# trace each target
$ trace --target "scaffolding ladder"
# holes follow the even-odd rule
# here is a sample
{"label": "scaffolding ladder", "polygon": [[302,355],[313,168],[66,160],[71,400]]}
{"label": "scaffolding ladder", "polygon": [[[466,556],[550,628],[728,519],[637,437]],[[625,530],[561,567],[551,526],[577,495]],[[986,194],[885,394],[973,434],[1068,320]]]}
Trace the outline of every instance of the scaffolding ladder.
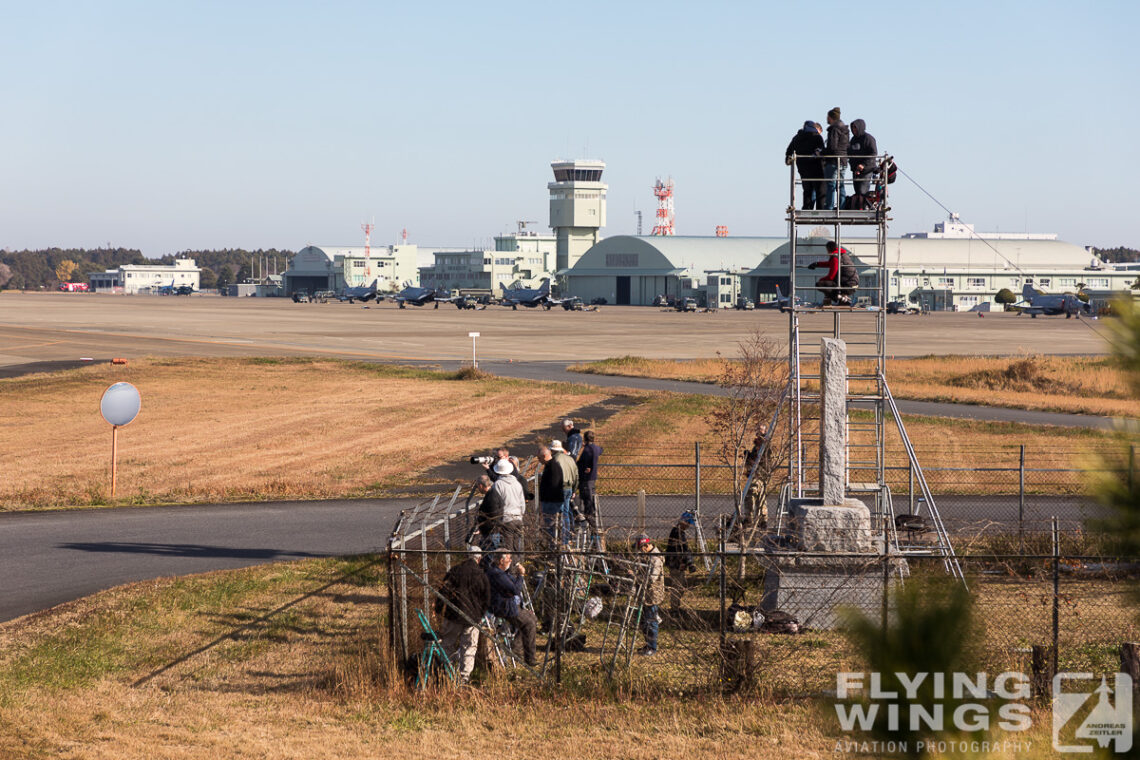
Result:
{"label": "scaffolding ladder", "polygon": [[[789,317],[788,482],[781,495],[779,521],[782,526],[789,499],[818,496],[821,386],[820,367],[823,337],[841,339],[847,344],[847,455],[846,494],[870,501],[873,527],[884,551],[904,556],[935,556],[943,558],[947,572],[961,580],[962,572],[886,380],[886,310],[888,293],[887,232],[890,215],[886,183],[876,176],[870,178],[867,204],[857,209],[840,209],[835,201],[830,209],[801,209],[796,206],[796,187],[802,185],[793,159],[790,168],[790,190],[787,217],[789,231],[788,296],[783,308]],[[922,496],[919,516],[927,531],[899,530],[887,477],[887,418],[894,419]],[[849,233],[868,230],[873,236],[858,236],[858,253],[851,252],[860,279],[848,305],[823,305],[838,300],[842,268],[834,286],[821,289],[816,284],[818,269],[808,269],[810,264],[827,259],[826,241],[834,241],[842,252]],[[878,156],[877,163],[881,167],[891,160],[889,156]]]}

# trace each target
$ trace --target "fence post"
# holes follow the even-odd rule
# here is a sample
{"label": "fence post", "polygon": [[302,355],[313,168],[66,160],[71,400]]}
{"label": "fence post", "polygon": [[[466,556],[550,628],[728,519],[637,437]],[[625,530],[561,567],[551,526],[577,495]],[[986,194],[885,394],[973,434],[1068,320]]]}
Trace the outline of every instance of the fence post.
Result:
{"label": "fence post", "polygon": [[1135,467],[1135,444],[1130,444],[1129,451],[1128,480],[1129,492],[1133,490]]}
{"label": "fence post", "polygon": [[551,629],[551,635],[556,636],[554,669],[555,673],[555,682],[560,685],[562,681],[562,652],[565,642],[562,618],[564,613],[562,608],[563,588],[563,548],[560,530],[562,526],[562,520],[560,515],[556,527],[556,535],[560,537],[555,541],[555,584],[553,625]]}
{"label": "fence post", "polygon": [[1133,642],[1125,642],[1121,644],[1120,653],[1120,671],[1127,674],[1131,677],[1133,694],[1135,695],[1140,687],[1140,644]]}
{"label": "fence post", "polygon": [[1048,671],[1048,651],[1046,647],[1038,645],[1032,645],[1031,654],[1031,690],[1034,697],[1043,698],[1050,696],[1052,675]]}
{"label": "fence post", "polygon": [[888,625],[890,572],[890,564],[889,545],[886,539],[889,534],[889,518],[884,514],[883,521],[884,538],[883,553],[881,615],[881,627],[884,643],[887,638]]}
{"label": "fence post", "polygon": [[1058,671],[1059,649],[1059,582],[1060,578],[1059,565],[1060,558],[1059,533],[1059,525],[1058,520],[1056,516],[1052,517],[1053,568],[1052,632],[1052,672],[1055,676]]}
{"label": "fence post", "polygon": [[407,631],[407,617],[408,613],[406,552],[403,551],[403,542],[401,539],[401,551],[399,556],[400,564],[399,594],[400,614],[401,654],[403,659],[401,665],[409,657],[409,647]]}
{"label": "fence post", "polygon": [[644,533],[646,529],[646,493],[644,489],[639,489],[637,493],[637,511],[638,527],[640,532]]}
{"label": "fence post", "polygon": [[694,442],[695,449],[694,458],[695,481],[694,488],[694,514],[699,522],[701,515],[701,445],[699,441]]}
{"label": "fence post", "polygon": [[721,514],[718,521],[718,558],[720,571],[719,576],[719,626],[720,632],[719,636],[720,650],[723,653],[726,642],[726,595],[727,591],[726,568],[726,555],[727,515]]}
{"label": "fence post", "polygon": [[908,465],[909,481],[908,486],[909,508],[909,514],[915,514],[914,470],[913,461],[908,459]]}
{"label": "fence post", "polygon": [[1018,535],[1019,553],[1023,553],[1023,528],[1025,497],[1025,447],[1023,443],[1019,447],[1019,470]]}
{"label": "fence post", "polygon": [[451,555],[450,551],[451,547],[450,526],[451,514],[450,508],[443,520],[443,536],[445,552],[444,551],[445,568],[448,572],[451,568]]}

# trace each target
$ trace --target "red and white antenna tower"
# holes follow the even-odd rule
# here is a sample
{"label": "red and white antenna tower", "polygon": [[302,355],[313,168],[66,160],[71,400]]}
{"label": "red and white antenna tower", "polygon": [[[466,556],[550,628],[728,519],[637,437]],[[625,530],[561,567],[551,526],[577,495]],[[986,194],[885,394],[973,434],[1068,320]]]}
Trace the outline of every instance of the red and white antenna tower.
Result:
{"label": "red and white antenna tower", "polygon": [[655,196],[658,200],[658,206],[656,214],[657,222],[651,233],[655,236],[674,236],[674,203],[673,199],[674,185],[673,179],[670,177],[663,183],[660,178],[657,179],[653,190]]}
{"label": "red and white antenna tower", "polygon": [[402,244],[405,245],[407,244],[407,229],[403,227],[402,232]]}
{"label": "red and white antenna tower", "polygon": [[365,234],[365,281],[363,284],[368,285],[368,280],[371,276],[370,245],[370,235],[375,226],[373,222],[362,223],[361,227]]}

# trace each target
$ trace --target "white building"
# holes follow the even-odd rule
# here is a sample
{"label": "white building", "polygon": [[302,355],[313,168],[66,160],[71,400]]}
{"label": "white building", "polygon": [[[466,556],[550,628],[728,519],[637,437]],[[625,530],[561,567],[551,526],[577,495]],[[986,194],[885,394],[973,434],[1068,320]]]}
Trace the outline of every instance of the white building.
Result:
{"label": "white building", "polygon": [[[1050,294],[1085,292],[1095,301],[1105,301],[1113,294],[1129,291],[1137,273],[1110,267],[1085,248],[1056,239],[1055,234],[997,233],[977,233],[953,217],[947,222],[937,224],[933,232],[908,234],[886,240],[887,300],[900,300],[932,310],[968,310],[985,302],[997,307],[996,294],[1008,289],[1019,301],[1025,284]],[[744,277],[744,293],[759,301],[773,298],[777,284],[787,294],[790,248],[786,242]],[[825,237],[799,240],[797,258],[800,263],[826,259]],[[877,301],[875,272],[860,267],[860,287],[856,295],[870,303]],[[872,257],[875,240],[854,238],[841,241],[859,265],[862,257]],[[797,288],[810,291],[820,272],[800,269],[797,273]]]}
{"label": "white building", "polygon": [[418,286],[419,276],[417,265],[418,246],[405,244],[372,247],[367,255],[364,246],[306,246],[294,256],[289,269],[282,276],[285,296],[296,292],[339,291],[346,287],[368,286],[375,280],[381,293],[398,291],[406,281]]}
{"label": "white building", "polygon": [[549,235],[539,235],[535,233],[519,232],[494,237],[495,248],[491,250],[438,250],[434,252],[434,265],[420,268],[420,282],[422,287],[451,290],[483,290],[498,294],[503,287],[538,287],[543,278],[553,278],[556,255],[556,237]]}
{"label": "white building", "polygon": [[99,273],[92,273],[89,277],[91,289],[95,291],[111,291],[131,294],[155,292],[166,286],[190,286],[195,290],[199,290],[200,270],[194,259],[176,259],[173,265],[151,264],[135,264],[125,265]]}
{"label": "white building", "polygon": [[709,308],[734,308],[738,299],[742,294],[742,277],[748,270],[739,270],[726,269],[707,272],[705,291],[706,303]]}

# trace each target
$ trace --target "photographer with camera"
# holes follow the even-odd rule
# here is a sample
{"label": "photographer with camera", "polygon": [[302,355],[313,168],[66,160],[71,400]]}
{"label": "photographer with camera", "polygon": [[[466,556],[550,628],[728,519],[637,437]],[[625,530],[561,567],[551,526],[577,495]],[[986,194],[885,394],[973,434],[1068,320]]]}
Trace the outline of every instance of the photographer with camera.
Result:
{"label": "photographer with camera", "polygon": [[501,512],[498,526],[501,537],[499,546],[515,554],[516,558],[521,559],[523,548],[523,523],[526,507],[526,496],[522,481],[514,474],[518,468],[513,468],[510,459],[500,458],[492,470],[497,477],[492,486],[491,492],[496,495],[498,501],[501,505]]}
{"label": "photographer with camera", "polygon": [[495,451],[493,456],[474,456],[470,458],[471,464],[479,464],[484,468],[489,478],[494,482],[501,476],[496,470],[496,465],[501,461],[508,461],[511,466],[511,474],[522,486],[525,499],[529,501],[533,497],[533,493],[529,492],[527,488],[527,479],[523,476],[519,459],[510,455],[508,447],[498,447]]}

